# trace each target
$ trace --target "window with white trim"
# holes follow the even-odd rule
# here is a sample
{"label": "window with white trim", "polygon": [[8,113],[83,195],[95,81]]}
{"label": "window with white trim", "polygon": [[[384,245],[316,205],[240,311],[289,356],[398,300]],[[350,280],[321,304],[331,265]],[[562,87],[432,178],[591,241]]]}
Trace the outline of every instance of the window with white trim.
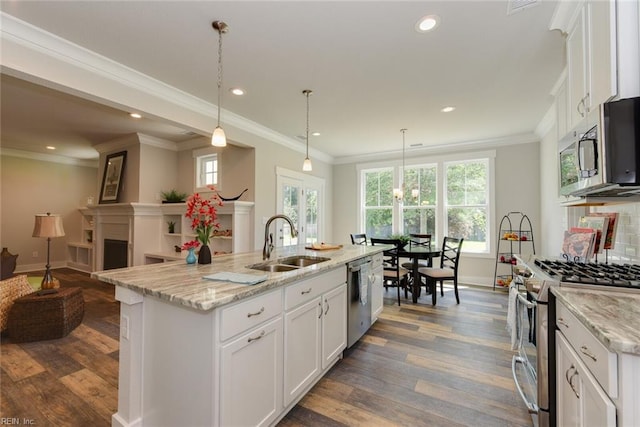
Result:
{"label": "window with white trim", "polygon": [[[493,160],[495,153],[490,151],[468,156],[464,159],[441,158],[420,164],[420,159],[415,159],[416,164],[406,165],[403,174],[401,165],[385,167],[359,167],[360,190],[360,211],[359,230],[366,233],[368,237],[388,237],[393,234],[407,234],[414,233],[431,234],[433,243],[440,244],[444,236],[465,238],[463,248],[465,252],[485,254],[491,253],[490,229],[493,201]],[[403,188],[403,197],[401,201],[394,200],[393,188]]]}
{"label": "window with white trim", "polygon": [[219,187],[220,181],[220,176],[218,154],[206,154],[208,155],[196,156],[196,174],[197,180],[196,184],[197,188],[203,188],[212,185]]}

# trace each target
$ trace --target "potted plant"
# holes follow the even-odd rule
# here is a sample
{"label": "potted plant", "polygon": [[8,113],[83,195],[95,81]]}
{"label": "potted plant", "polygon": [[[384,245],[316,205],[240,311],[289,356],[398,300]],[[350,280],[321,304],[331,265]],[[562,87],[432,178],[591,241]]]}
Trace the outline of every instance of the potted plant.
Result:
{"label": "potted plant", "polygon": [[411,238],[407,235],[399,234],[394,234],[389,236],[390,239],[399,240],[400,242],[400,247],[404,247],[405,246],[409,243],[410,239]]}
{"label": "potted plant", "polygon": [[179,203],[184,202],[188,194],[179,192],[174,189],[169,190],[171,191],[163,191],[162,190],[161,195],[163,198],[163,203]]}
{"label": "potted plant", "polygon": [[171,234],[175,233],[175,228],[176,222],[174,221],[169,221],[167,222],[168,228],[168,232]]}

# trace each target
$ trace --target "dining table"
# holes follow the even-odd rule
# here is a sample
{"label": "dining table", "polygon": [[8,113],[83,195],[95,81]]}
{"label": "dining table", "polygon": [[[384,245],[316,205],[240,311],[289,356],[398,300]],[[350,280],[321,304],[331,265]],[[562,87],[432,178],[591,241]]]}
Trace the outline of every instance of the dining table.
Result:
{"label": "dining table", "polygon": [[417,303],[421,288],[421,282],[418,270],[420,268],[419,261],[422,260],[427,260],[428,267],[431,267],[433,263],[433,258],[438,258],[441,254],[441,250],[433,245],[426,246],[422,245],[414,245],[408,244],[391,250],[400,258],[408,258],[412,260],[412,272],[413,276],[412,293],[412,302]]}

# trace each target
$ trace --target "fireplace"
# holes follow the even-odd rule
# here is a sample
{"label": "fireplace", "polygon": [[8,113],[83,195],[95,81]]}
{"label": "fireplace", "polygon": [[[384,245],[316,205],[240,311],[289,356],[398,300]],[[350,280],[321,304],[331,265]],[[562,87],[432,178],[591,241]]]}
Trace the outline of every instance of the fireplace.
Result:
{"label": "fireplace", "polygon": [[104,239],[103,262],[103,270],[128,267],[128,243],[126,240]]}

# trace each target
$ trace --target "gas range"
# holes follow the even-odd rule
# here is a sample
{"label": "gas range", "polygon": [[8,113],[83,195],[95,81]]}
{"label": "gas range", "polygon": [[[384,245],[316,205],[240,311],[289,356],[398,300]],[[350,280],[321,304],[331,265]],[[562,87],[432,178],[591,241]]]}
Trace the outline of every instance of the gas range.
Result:
{"label": "gas range", "polygon": [[601,286],[610,286],[631,289],[640,291],[640,265],[630,264],[617,264],[583,263],[544,259],[536,259],[533,263],[547,276],[562,283],[590,286],[592,285]]}

